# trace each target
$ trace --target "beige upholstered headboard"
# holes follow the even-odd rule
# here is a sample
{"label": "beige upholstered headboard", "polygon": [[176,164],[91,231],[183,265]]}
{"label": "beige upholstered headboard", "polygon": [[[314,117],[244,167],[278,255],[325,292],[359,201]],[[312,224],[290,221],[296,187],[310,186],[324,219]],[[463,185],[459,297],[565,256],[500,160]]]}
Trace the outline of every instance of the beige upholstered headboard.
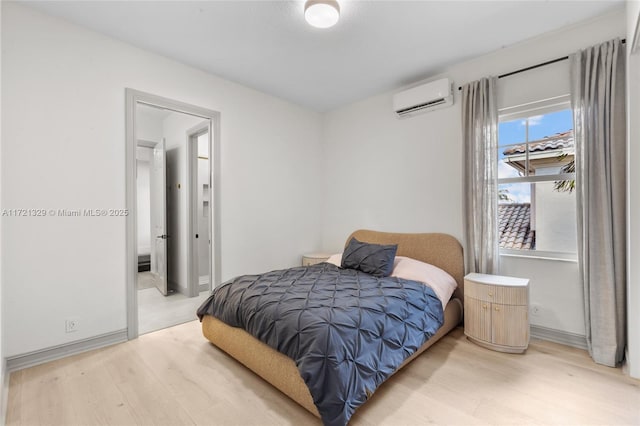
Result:
{"label": "beige upholstered headboard", "polygon": [[391,233],[368,230],[357,230],[347,238],[346,243],[353,237],[362,242],[378,244],[398,244],[397,255],[411,258],[434,265],[448,272],[458,282],[458,287],[453,296],[463,300],[463,285],[464,269],[463,250],[461,244],[451,235],[439,233]]}

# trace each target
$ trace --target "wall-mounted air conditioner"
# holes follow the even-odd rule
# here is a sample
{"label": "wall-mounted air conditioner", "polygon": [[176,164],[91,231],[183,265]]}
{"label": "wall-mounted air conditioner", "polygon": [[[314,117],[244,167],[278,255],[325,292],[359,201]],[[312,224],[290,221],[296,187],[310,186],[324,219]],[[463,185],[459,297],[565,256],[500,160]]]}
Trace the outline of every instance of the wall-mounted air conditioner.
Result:
{"label": "wall-mounted air conditioner", "polygon": [[409,117],[421,113],[450,106],[453,105],[453,99],[452,84],[449,78],[445,78],[417,86],[394,95],[393,98],[393,105],[394,111],[399,118]]}

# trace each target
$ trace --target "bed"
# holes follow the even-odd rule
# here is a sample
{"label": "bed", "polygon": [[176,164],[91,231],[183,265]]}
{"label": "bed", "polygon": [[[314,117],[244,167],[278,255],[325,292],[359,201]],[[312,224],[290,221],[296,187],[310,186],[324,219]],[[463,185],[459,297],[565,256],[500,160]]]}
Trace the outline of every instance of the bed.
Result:
{"label": "bed", "polygon": [[[209,341],[263,378],[317,417],[321,418],[325,424],[346,424],[355,408],[342,419],[328,420],[325,411],[321,413],[314,402],[307,376],[303,379],[296,363],[293,359],[257,339],[241,328],[231,326],[211,315],[203,314],[202,307],[198,314],[201,318],[203,334]],[[422,344],[394,370],[391,375],[406,365],[458,325],[462,319],[463,281],[464,270],[462,248],[455,238],[447,234],[431,233],[408,234],[404,233],[389,233],[366,230],[358,230],[350,235],[347,242],[354,238],[363,242],[377,244],[397,244],[397,256],[404,256],[433,265],[445,271],[455,279],[457,288],[444,308],[440,307],[442,325]],[[367,390],[366,400],[376,389]],[[327,265],[326,269],[340,269]]]}

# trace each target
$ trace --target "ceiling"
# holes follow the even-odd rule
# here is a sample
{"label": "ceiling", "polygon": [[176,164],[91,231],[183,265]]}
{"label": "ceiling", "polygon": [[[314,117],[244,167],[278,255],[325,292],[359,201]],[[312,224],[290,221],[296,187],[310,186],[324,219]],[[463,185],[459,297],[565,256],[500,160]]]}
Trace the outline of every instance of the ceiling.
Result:
{"label": "ceiling", "polygon": [[487,53],[549,31],[596,16],[624,5],[622,0],[594,1],[358,1],[340,0],[341,18],[335,27],[323,30],[306,25],[303,16],[304,1],[236,1],[55,1],[27,2],[31,6],[147,50],[152,51],[208,72],[318,111],[325,111],[424,79],[443,70],[450,65]]}

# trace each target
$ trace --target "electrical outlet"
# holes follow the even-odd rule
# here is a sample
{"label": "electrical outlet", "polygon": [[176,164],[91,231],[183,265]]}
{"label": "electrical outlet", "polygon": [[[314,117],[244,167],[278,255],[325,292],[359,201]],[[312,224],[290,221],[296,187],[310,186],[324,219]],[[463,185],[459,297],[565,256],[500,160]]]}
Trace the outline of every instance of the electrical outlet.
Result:
{"label": "electrical outlet", "polygon": [[79,326],[79,318],[75,317],[71,318],[66,319],[65,324],[65,332],[68,333],[75,332],[78,330]]}
{"label": "electrical outlet", "polygon": [[536,316],[540,315],[541,311],[541,309],[540,305],[534,304],[532,306],[531,304],[530,311],[532,316]]}

